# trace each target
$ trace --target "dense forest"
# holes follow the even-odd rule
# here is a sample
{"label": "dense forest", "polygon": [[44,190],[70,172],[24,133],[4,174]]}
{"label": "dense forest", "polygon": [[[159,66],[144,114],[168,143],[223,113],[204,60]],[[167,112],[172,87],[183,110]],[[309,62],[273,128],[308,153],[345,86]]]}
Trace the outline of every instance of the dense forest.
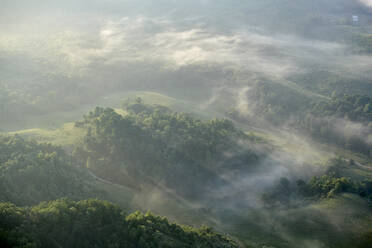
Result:
{"label": "dense forest", "polygon": [[366,199],[368,201],[372,201],[372,181],[365,180],[361,181],[351,179],[340,174],[340,167],[349,166],[353,166],[353,161],[349,162],[349,163],[340,158],[329,161],[330,166],[328,168],[327,172],[323,175],[313,177],[307,182],[301,179],[297,179],[295,182],[291,181],[287,178],[280,178],[274,186],[266,192],[262,194],[261,199],[266,207],[272,208],[284,206],[289,206],[292,204],[308,204],[313,201],[318,201],[322,198],[333,198],[341,194],[347,193],[354,194]]}
{"label": "dense forest", "polygon": [[[258,166],[259,160],[263,158],[264,153],[255,150],[251,142],[260,139],[236,129],[231,121],[218,119],[206,121],[196,119],[190,115],[182,113],[175,113],[166,107],[145,105],[139,98],[135,103],[131,103],[124,107],[128,114],[123,116],[108,108],[97,108],[84,117],[83,121],[76,122],[75,126],[86,129],[86,135],[82,144],[74,152],[75,156],[80,159],[81,163],[102,177],[133,188],[140,189],[141,185],[136,182],[157,184],[163,182],[169,187],[176,189],[178,193],[187,197],[197,197],[208,191],[216,185],[222,185],[228,183],[219,176],[227,171],[240,173],[254,169]],[[232,153],[234,156],[226,156],[225,153]]]}
{"label": "dense forest", "polygon": [[205,227],[198,229],[187,226],[182,226],[169,222],[166,218],[157,216],[149,212],[145,214],[138,212],[126,214],[117,206],[107,202],[96,200],[87,200],[76,202],[64,199],[49,202],[45,202],[30,208],[21,208],[9,203],[0,203],[0,246],[6,248],[25,247],[29,248],[58,247],[135,247],[147,248],[154,247],[184,247],[233,248],[239,246],[228,237],[215,233],[212,229]]}
{"label": "dense forest", "polygon": [[[76,160],[65,152],[62,148],[46,143],[39,143],[33,140],[27,140],[17,136],[0,136],[1,159],[0,164],[1,175],[0,210],[0,247],[90,247],[94,246],[105,247],[227,247],[237,247],[236,243],[227,237],[214,233],[208,226],[197,229],[186,226],[180,226],[169,222],[166,218],[156,216],[151,213],[144,214],[137,212],[128,215],[116,206],[107,202],[96,200],[89,200],[74,202],[66,198],[79,200],[94,197],[105,198],[105,193],[96,189],[91,178],[84,172],[80,166],[76,167]],[[15,206],[30,206],[39,203],[39,205],[32,207],[19,207]],[[55,200],[63,197],[63,200]]]}
{"label": "dense forest", "polygon": [[345,94],[342,96],[333,96],[331,100],[326,102],[324,101],[318,103],[312,108],[311,113],[321,116],[329,116],[341,118],[345,118],[352,121],[357,121],[362,122],[367,124],[372,121],[372,108],[371,110],[372,103],[372,99],[365,95],[349,95]]}
{"label": "dense forest", "polygon": [[95,191],[82,171],[72,164],[72,158],[66,154],[66,152],[59,147],[44,143],[38,143],[35,141],[28,141],[18,136],[0,136],[0,201],[8,201],[23,206],[36,204],[42,201],[54,200],[63,197],[67,197],[77,200],[91,197],[100,193]]}

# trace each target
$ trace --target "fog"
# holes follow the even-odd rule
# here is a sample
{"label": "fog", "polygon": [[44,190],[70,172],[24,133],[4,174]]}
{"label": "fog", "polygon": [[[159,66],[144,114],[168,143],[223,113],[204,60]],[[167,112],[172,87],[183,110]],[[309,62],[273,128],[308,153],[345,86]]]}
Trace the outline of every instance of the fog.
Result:
{"label": "fog", "polygon": [[[11,131],[38,127],[39,123],[27,120],[52,113],[79,112],[66,117],[65,122],[75,121],[87,107],[101,104],[103,99],[128,91],[153,91],[193,103],[196,111],[205,111],[208,117],[222,117],[230,119],[245,131],[253,131],[268,136],[268,142],[274,143],[271,152],[265,160],[260,162],[261,170],[239,174],[229,173],[219,176],[233,183],[226,186],[216,185],[214,191],[206,193],[204,202],[190,202],[161,185],[135,197],[136,205],[142,208],[152,206],[160,213],[167,214],[166,195],[173,197],[188,209],[195,210],[211,207],[218,209],[208,217],[224,229],[228,229],[221,221],[221,209],[229,209],[233,215],[240,215],[247,210],[258,211],[265,225],[271,225],[290,212],[267,213],[260,199],[263,192],[272,187],[284,176],[294,182],[298,179],[308,179],[325,171],[324,162],[335,155],[333,151],[324,151],[306,132],[290,130],[298,113],[289,114],[280,124],[271,122],[256,109],[263,103],[251,97],[262,84],[273,84],[298,93],[301,99],[329,100],[334,89],[322,87],[336,75],[346,80],[348,86],[340,85],[339,93],[353,92],[371,96],[372,60],[371,53],[365,52],[358,42],[359,37],[372,32],[371,0],[310,0],[292,1],[257,0],[196,0],[186,1],[164,0],[69,0],[65,1],[49,0],[2,0],[0,6],[0,89],[7,93],[6,97],[19,97],[21,106],[30,104],[25,110],[15,105],[14,109],[0,106],[0,130]],[[335,132],[348,137],[357,137],[372,145],[372,137],[368,124],[334,117],[325,120],[335,122]],[[297,242],[285,227],[279,226],[275,233],[290,242]],[[326,247],[323,241],[303,239],[301,244],[305,247]],[[327,73],[328,78],[316,78],[309,84],[304,78],[323,73]],[[235,119],[226,113],[236,110],[240,119]],[[352,15],[359,15],[360,23],[352,23]],[[330,213],[319,210],[327,218],[337,218]],[[44,125],[48,128],[57,128],[49,122]],[[359,86],[353,88],[355,81]]]}
{"label": "fog", "polygon": [[360,0],[360,2],[369,7],[372,7],[372,1],[368,0]]}
{"label": "fog", "polygon": [[[348,54],[348,46],[331,39],[325,35],[319,38],[317,34],[305,39],[302,34],[295,33],[297,29],[273,32],[266,22],[251,23],[246,18],[266,19],[269,23],[275,23],[275,17],[268,13],[271,9],[263,8],[270,5],[270,1],[244,3],[239,0],[230,5],[223,1],[188,1],[188,3],[176,3],[172,1],[157,1],[156,4],[150,1],[88,1],[69,1],[62,3],[58,1],[4,1],[0,21],[2,27],[1,44],[2,57],[7,55],[23,54],[32,60],[57,68],[58,72],[72,76],[100,73],[115,70],[122,70],[126,64],[137,64],[142,67],[154,67],[158,70],[172,71],[192,65],[203,66],[214,64],[218,67],[250,72],[271,77],[285,77],[291,73],[305,70],[307,65],[320,63],[339,71],[358,69],[367,73],[370,57]],[[286,23],[289,13],[282,9],[287,8],[287,3],[278,9],[278,14]],[[338,10],[337,6],[330,4],[333,8],[328,12],[339,11],[342,18],[349,12],[347,8]],[[331,60],[337,62],[331,66],[325,62]],[[324,24],[315,22],[312,26],[324,26]],[[315,17],[320,10],[313,9]],[[234,16],[234,11],[238,11],[239,15]],[[292,22],[297,18],[296,13]],[[315,2],[312,7],[317,7]],[[346,4],[344,0],[341,5]]]}

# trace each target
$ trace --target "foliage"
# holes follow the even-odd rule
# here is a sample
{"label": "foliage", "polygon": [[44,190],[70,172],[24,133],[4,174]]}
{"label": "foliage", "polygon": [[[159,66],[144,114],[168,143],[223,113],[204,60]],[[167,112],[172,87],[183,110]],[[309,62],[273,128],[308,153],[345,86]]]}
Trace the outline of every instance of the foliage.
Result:
{"label": "foliage", "polygon": [[[349,150],[367,155],[372,155],[372,143],[366,138],[372,131],[372,98],[366,95],[354,94],[338,94],[334,90],[330,99],[323,98],[319,99],[309,97],[295,89],[278,84],[273,84],[266,82],[257,85],[249,91],[246,96],[252,104],[251,108],[254,114],[248,121],[254,123],[257,115],[264,118],[271,123],[277,125],[283,125],[303,132],[322,142],[331,143]],[[239,111],[235,109],[226,114],[238,122],[247,121],[247,118],[241,118]]]}
{"label": "foliage", "polygon": [[21,205],[35,204],[45,200],[51,200],[63,197],[70,197],[74,199],[80,199],[90,195],[93,191],[88,185],[84,183],[84,178],[77,168],[73,167],[71,163],[71,157],[67,156],[61,148],[48,144],[39,144],[33,141],[27,141],[19,136],[0,136],[0,201],[9,201]]}
{"label": "foliage", "polygon": [[361,189],[361,185],[352,181],[350,178],[341,177],[337,177],[333,174],[328,174],[318,177],[314,177],[309,181],[308,185],[311,195],[322,197],[331,197],[339,193],[347,192],[350,193],[358,193]]}
{"label": "foliage", "polygon": [[372,120],[372,100],[369,96],[355,95],[348,95],[344,94],[343,96],[333,96],[330,101],[322,101],[314,105],[303,120],[298,123],[303,127],[314,137],[319,138],[323,141],[335,144],[350,150],[361,153],[369,156],[372,150],[372,146],[366,138],[372,131],[372,126],[370,124]]}
{"label": "foliage", "polygon": [[372,98],[364,95],[349,95],[345,94],[341,96],[333,96],[330,101],[323,101],[316,104],[312,107],[311,112],[312,114],[322,116],[331,116],[341,118],[346,118],[352,121],[368,122],[372,121]]}
{"label": "foliage", "polygon": [[271,122],[275,124],[280,124],[284,122],[287,122],[289,117],[293,115],[298,114],[304,111],[309,104],[311,103],[311,99],[296,90],[278,83],[268,82],[261,82],[255,86],[255,87],[248,91],[246,96],[252,104],[253,112],[256,114],[264,117]]}
{"label": "foliage", "polygon": [[311,114],[308,114],[304,120],[299,124],[301,128],[314,138],[322,142],[330,143],[349,150],[371,156],[372,146],[367,137],[371,131],[371,127],[362,124],[357,122],[351,122],[347,120],[334,118],[335,117],[326,118],[318,117]]}
{"label": "foliage", "polygon": [[[112,109],[108,108],[104,109],[98,107],[81,121],[75,124],[88,130],[83,143],[75,152],[76,156],[90,169],[102,177],[133,188],[140,188],[138,181],[145,183],[158,183],[163,182],[185,196],[194,197],[209,187],[213,187],[218,182],[221,186],[226,182],[217,175],[228,170],[236,170],[247,169],[258,162],[259,156],[249,147],[251,137],[236,129],[230,120],[212,120],[204,121],[196,119],[187,114],[172,113],[168,108],[160,106],[148,106],[139,100],[127,106],[128,115],[122,116],[118,114]],[[227,157],[228,152],[234,155]]]}
{"label": "foliage", "polygon": [[39,247],[58,248],[62,247],[75,248],[94,247],[109,248],[116,247],[141,248],[170,247],[185,248],[189,247],[224,248],[238,247],[236,243],[227,237],[213,232],[210,228],[204,227],[199,229],[187,226],[182,226],[169,222],[166,218],[153,215],[149,212],[145,214],[138,212],[128,215],[116,206],[108,202],[96,200],[87,200],[76,202],[66,199],[46,202],[31,208],[20,208],[8,203],[0,203],[0,243],[1,247]]}
{"label": "foliage", "polygon": [[315,200],[323,198],[331,198],[343,193],[348,193],[355,194],[368,199],[372,199],[372,182],[368,181],[356,181],[346,177],[342,176],[341,169],[346,166],[353,166],[353,161],[348,162],[341,158],[335,158],[328,161],[328,170],[324,175],[312,177],[307,183],[303,179],[299,179],[294,182],[286,178],[282,178],[277,182],[272,187],[268,189],[261,195],[261,199],[265,206],[270,207],[290,206],[293,203],[304,200]]}
{"label": "foliage", "polygon": [[301,187],[306,194],[302,194],[302,196],[323,197],[329,198],[341,193],[350,193],[359,195],[362,197],[372,198],[372,182],[366,181],[359,181],[353,180],[342,175],[342,169],[349,167],[355,166],[355,162],[352,160],[348,161],[340,157],[338,157],[328,161],[327,164],[328,168],[325,174],[320,176],[315,176],[311,178],[307,184],[299,185],[297,182],[297,186]]}

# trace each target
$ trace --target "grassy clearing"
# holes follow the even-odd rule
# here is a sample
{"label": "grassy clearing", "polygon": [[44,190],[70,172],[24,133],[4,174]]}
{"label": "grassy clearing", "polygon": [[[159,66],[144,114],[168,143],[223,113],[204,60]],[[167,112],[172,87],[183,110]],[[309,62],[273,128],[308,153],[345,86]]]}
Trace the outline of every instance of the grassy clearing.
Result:
{"label": "grassy clearing", "polygon": [[354,166],[352,166],[352,167],[344,169],[343,170],[343,174],[344,176],[352,178],[354,180],[372,180],[372,167],[371,169],[367,169],[362,167]]}
{"label": "grassy clearing", "polygon": [[355,165],[345,168],[342,169],[343,176],[349,177],[353,179],[354,180],[372,180],[372,160],[363,154],[357,153],[334,146],[325,144],[319,144],[320,149],[335,154],[335,156],[340,156],[347,159],[351,159],[355,161],[356,161],[356,165]]}
{"label": "grassy clearing", "polygon": [[[287,209],[276,209],[275,211],[268,209],[247,209],[245,213],[241,213],[233,214],[225,217],[229,222],[234,224],[226,229],[229,233],[233,233],[249,247],[328,247],[327,243],[338,244],[343,245],[354,242],[363,233],[372,231],[372,227],[370,224],[372,220],[372,214],[371,207],[365,200],[354,194],[343,194],[343,195],[328,199],[322,199],[314,203],[302,207]],[[344,247],[352,247],[350,246],[341,246]]]}
{"label": "grassy clearing", "polygon": [[326,212],[329,217],[332,224],[336,227],[345,229],[356,234],[366,232],[372,232],[372,226],[369,224],[372,223],[372,212],[371,205],[364,199],[354,194],[349,194],[347,193],[340,196],[333,198],[323,200],[318,203],[311,205],[312,208],[321,210]]}
{"label": "grassy clearing", "polygon": [[75,127],[74,123],[66,123],[62,125],[59,129],[44,129],[38,128],[22,130],[14,132],[10,132],[6,134],[14,135],[17,134],[23,136],[27,138],[31,138],[41,142],[46,142],[65,147],[71,146],[75,144],[82,138],[84,134],[84,130],[80,128]]}
{"label": "grassy clearing", "polygon": [[298,158],[299,162],[304,162],[312,164],[317,164],[321,165],[326,163],[329,159],[340,156],[346,159],[352,159],[363,166],[356,165],[345,168],[342,168],[343,176],[349,177],[355,180],[372,180],[372,160],[365,155],[346,150],[333,145],[321,143],[313,141],[293,135],[287,132],[278,132],[274,133],[270,132],[260,131],[258,132],[254,132],[254,134],[268,141],[279,149],[295,158]]}
{"label": "grassy clearing", "polygon": [[8,123],[5,120],[4,123],[0,123],[2,131],[6,132],[14,132],[19,130],[32,129],[56,129],[60,127],[66,123],[73,122],[80,119],[81,117],[95,107],[95,105],[82,105],[78,107],[68,111],[63,111],[51,112],[47,114],[37,115],[26,115],[21,117],[20,116],[18,122]]}
{"label": "grassy clearing", "polygon": [[130,211],[136,210],[138,209],[133,203],[134,192],[130,189],[123,186],[118,185],[114,184],[110,184],[96,180],[95,181],[94,187],[98,189],[99,190],[104,192],[107,199],[104,199],[113,202],[129,212]]}
{"label": "grassy clearing", "polygon": [[327,161],[335,156],[333,152],[327,149],[321,149],[318,144],[305,138],[298,135],[294,135],[287,131],[275,132],[262,132],[258,132],[255,134],[267,140],[277,148],[281,151],[291,156],[296,159],[301,163],[316,164],[323,164]]}
{"label": "grassy clearing", "polygon": [[291,89],[292,89],[301,95],[302,95],[314,100],[325,100],[329,99],[329,98],[319,94],[303,88],[294,82],[287,80],[281,79],[279,79],[274,82],[276,82]]}
{"label": "grassy clearing", "polygon": [[353,152],[349,150],[344,149],[339,147],[324,144],[324,145],[321,146],[325,149],[327,149],[332,152],[339,156],[341,156],[347,158],[352,159],[366,166],[370,166],[372,170],[372,161],[370,158],[363,154]]}

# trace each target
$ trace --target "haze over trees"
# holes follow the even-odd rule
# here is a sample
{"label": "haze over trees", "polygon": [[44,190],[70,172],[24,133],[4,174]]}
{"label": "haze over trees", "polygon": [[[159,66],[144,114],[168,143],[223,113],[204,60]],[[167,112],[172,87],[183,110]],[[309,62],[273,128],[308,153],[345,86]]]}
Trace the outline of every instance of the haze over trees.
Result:
{"label": "haze over trees", "polygon": [[[173,188],[181,195],[191,197],[201,195],[217,185],[222,185],[227,183],[220,175],[227,172],[232,173],[236,171],[247,171],[258,165],[259,161],[265,155],[255,151],[249,144],[256,139],[235,128],[231,121],[214,119],[206,121],[198,120],[187,114],[174,113],[166,107],[145,105],[139,101],[125,106],[127,113],[123,117],[110,108],[97,108],[84,117],[83,121],[75,122],[76,126],[87,130],[82,145],[75,150],[75,154],[81,159],[81,163],[102,177],[133,188],[140,188],[139,182],[157,183],[164,182],[166,186]],[[226,158],[225,153],[233,153],[230,157]]]}
{"label": "haze over trees", "polygon": [[65,199],[42,203],[31,208],[21,208],[9,203],[0,203],[0,220],[2,224],[0,228],[0,243],[2,247],[128,247],[211,247],[231,248],[238,247],[236,243],[227,237],[214,233],[210,228],[204,227],[198,229],[186,226],[181,226],[169,222],[166,218],[153,215],[151,212],[144,214],[137,212],[130,214],[126,214],[118,207],[110,203],[97,200],[88,200],[76,202]]}
{"label": "haze over trees", "polygon": [[363,248],[372,246],[372,6],[370,0],[246,0],[192,0],[184,1],[162,0],[71,0],[59,1],[1,0],[0,13],[0,247],[188,247]]}

